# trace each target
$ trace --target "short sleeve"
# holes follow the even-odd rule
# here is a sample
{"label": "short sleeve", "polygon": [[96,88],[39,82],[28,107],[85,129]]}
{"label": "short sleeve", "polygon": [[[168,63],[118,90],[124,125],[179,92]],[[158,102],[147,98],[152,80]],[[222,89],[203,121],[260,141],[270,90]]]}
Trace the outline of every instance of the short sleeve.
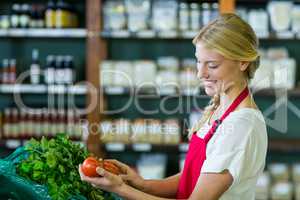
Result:
{"label": "short sleeve", "polygon": [[[212,145],[212,150],[207,156],[205,160],[201,169],[201,173],[219,173],[225,170],[229,171],[233,178],[233,186],[240,181],[242,175],[245,175],[245,167],[248,162],[249,158],[247,158],[249,150],[251,152],[251,140],[253,127],[253,123],[245,117],[231,117],[230,119],[228,115],[228,120],[224,120],[224,122],[220,125],[215,134],[211,140],[214,138]],[[255,162],[255,159],[252,161]]]}

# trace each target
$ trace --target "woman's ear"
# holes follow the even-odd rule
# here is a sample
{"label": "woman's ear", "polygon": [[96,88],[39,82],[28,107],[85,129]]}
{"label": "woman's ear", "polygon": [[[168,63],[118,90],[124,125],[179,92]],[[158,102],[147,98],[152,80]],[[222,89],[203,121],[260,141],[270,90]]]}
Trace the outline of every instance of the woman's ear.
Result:
{"label": "woman's ear", "polygon": [[240,64],[240,70],[242,71],[246,71],[246,70],[250,64],[250,62],[246,61],[241,61]]}

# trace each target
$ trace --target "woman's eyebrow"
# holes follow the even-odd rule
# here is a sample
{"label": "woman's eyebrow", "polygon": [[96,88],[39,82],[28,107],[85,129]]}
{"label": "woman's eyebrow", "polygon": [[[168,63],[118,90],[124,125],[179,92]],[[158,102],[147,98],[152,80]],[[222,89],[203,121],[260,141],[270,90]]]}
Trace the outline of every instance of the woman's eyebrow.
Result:
{"label": "woman's eyebrow", "polygon": [[[204,63],[208,63],[217,62],[221,62],[221,60],[207,60],[205,61],[204,61]],[[201,61],[197,59],[198,62],[203,62],[203,61]]]}

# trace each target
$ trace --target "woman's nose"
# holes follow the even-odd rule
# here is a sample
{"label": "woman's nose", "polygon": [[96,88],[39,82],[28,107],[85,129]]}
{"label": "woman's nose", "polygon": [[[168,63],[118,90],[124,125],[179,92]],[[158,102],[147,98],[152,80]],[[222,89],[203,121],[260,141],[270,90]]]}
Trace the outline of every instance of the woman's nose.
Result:
{"label": "woman's nose", "polygon": [[206,66],[202,64],[198,63],[197,66],[197,77],[200,79],[207,78],[208,76],[208,71]]}

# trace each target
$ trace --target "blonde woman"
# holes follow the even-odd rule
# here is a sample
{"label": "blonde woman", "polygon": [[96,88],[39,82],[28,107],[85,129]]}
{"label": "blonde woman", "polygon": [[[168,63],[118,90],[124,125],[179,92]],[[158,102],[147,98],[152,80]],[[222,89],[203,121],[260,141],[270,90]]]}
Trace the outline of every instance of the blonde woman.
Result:
{"label": "blonde woman", "polygon": [[182,199],[197,200],[255,200],[255,186],[259,175],[263,172],[267,147],[267,136],[266,127],[263,116],[257,107],[248,88],[248,82],[253,76],[259,64],[258,45],[257,37],[250,26],[235,14],[222,14],[219,18],[202,28],[193,41],[196,48],[196,52],[198,76],[203,82],[207,95],[212,96],[212,100],[206,108],[200,121],[190,130],[190,142],[183,170],[174,176],[161,180],[145,180],[126,165],[117,161],[112,161],[121,168],[124,174],[119,176],[114,175],[100,168],[96,169],[102,178],[90,178],[83,175],[79,166],[82,180],[90,183],[99,188],[116,193],[125,199],[142,200]]}

